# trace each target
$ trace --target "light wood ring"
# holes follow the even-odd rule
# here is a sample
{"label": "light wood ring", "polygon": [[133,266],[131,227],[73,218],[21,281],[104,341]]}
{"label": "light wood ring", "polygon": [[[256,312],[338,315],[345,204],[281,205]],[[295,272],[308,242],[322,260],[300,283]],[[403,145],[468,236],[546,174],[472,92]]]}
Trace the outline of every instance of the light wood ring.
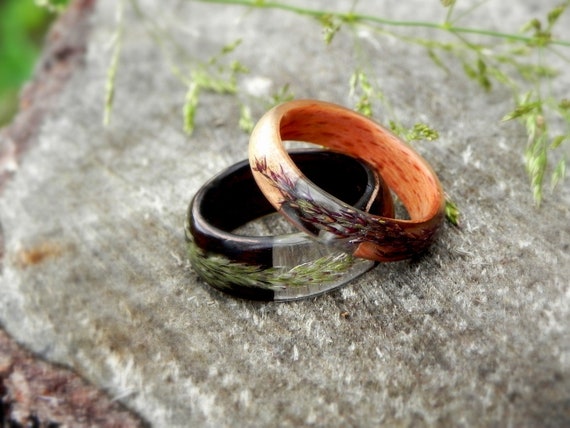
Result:
{"label": "light wood ring", "polygon": [[[269,202],[291,222],[302,230],[310,233],[320,241],[343,245],[356,256],[377,261],[393,261],[412,257],[423,251],[433,242],[444,217],[445,199],[441,184],[432,168],[416,151],[385,128],[366,117],[346,108],[330,103],[313,100],[295,100],[278,105],[269,111],[259,120],[251,135],[249,149],[250,164],[257,184]],[[366,161],[376,169],[390,189],[398,196],[408,211],[410,219],[396,219],[371,214],[353,207],[333,197],[316,186],[307,179],[288,155],[283,143],[288,140],[313,143]]]}

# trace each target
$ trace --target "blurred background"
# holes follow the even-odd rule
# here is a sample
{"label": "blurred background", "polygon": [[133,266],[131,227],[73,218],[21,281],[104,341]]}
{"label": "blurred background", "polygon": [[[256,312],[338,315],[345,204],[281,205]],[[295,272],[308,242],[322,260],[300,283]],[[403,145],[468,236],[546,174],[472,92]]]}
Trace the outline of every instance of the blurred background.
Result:
{"label": "blurred background", "polygon": [[40,53],[44,38],[51,23],[65,7],[69,0],[0,0],[0,127],[5,126],[17,112],[18,106],[18,95],[21,88],[32,75],[36,61]]}

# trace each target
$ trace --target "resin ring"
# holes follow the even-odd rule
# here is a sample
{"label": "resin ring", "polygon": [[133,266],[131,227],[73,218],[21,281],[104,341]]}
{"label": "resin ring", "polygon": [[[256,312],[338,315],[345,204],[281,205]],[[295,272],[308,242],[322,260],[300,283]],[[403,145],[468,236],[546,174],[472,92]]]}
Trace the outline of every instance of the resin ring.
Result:
{"label": "resin ring", "polygon": [[[364,116],[334,104],[311,100],[299,100],[285,103],[273,108],[262,117],[254,129],[250,139],[249,157],[255,179],[264,194],[274,207],[300,229],[310,233],[320,241],[339,245],[357,257],[379,261],[391,261],[404,259],[415,255],[424,250],[432,243],[444,217],[445,198],[438,178],[426,161],[409,146],[386,129]],[[283,143],[286,140],[314,143],[364,160],[372,165],[382,177],[387,185],[399,198],[407,210],[410,219],[396,219],[370,214],[355,208],[329,195],[318,187],[309,182],[286,152]]]}
{"label": "resin ring", "polygon": [[[375,262],[356,258],[338,249],[319,243],[304,233],[300,232],[275,236],[240,236],[231,231],[251,221],[275,211],[256,185],[247,159],[223,171],[207,183],[197,192],[189,206],[185,230],[189,245],[189,257],[195,271],[211,286],[237,296],[258,300],[293,300],[321,293],[342,285],[373,267]],[[387,216],[393,216],[394,211],[391,193],[379,177],[366,163],[344,155],[328,151],[303,150],[291,153],[291,157],[302,169],[308,179],[346,202],[364,210],[371,210]]]}

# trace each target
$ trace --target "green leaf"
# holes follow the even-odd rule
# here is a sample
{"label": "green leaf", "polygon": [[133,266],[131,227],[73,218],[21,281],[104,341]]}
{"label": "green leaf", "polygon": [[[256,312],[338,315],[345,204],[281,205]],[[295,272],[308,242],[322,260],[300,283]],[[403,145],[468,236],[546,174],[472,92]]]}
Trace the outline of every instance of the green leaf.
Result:
{"label": "green leaf", "polygon": [[341,28],[341,22],[335,15],[327,14],[320,17],[321,24],[323,25],[323,37],[325,44],[329,45],[332,41],[334,37]]}
{"label": "green leaf", "polygon": [[431,60],[439,67],[444,70],[446,71],[444,72],[450,73],[449,69],[441,59],[440,56],[437,55],[433,49],[430,48],[426,51],[428,51],[428,55]]}
{"label": "green leaf", "polygon": [[187,91],[186,96],[185,103],[183,108],[184,126],[184,130],[189,136],[193,133],[195,126],[195,117],[198,104],[199,100],[199,95],[200,89],[199,85],[195,82],[191,82]]}
{"label": "green leaf", "polygon": [[236,39],[236,40],[223,46],[217,54],[209,58],[207,62],[208,65],[211,66],[218,64],[222,58],[233,52],[241,43],[243,39]]}
{"label": "green leaf", "polygon": [[550,149],[555,149],[561,145],[561,143],[570,137],[570,135],[559,135],[552,139],[552,141],[550,145]]}
{"label": "green leaf", "polygon": [[198,70],[193,73],[192,78],[193,82],[201,89],[211,91],[222,94],[235,94],[237,90],[237,85],[233,76],[225,78],[216,76],[206,71]]}
{"label": "green leaf", "polygon": [[205,62],[192,69],[190,74],[190,78],[184,77],[175,66],[175,73],[188,87],[183,108],[183,121],[184,131],[189,135],[194,131],[196,113],[199,102],[199,96],[202,91],[208,91],[220,94],[236,94],[238,89],[237,78],[238,74],[249,72],[246,67],[236,60],[229,63],[219,61],[225,56],[234,51],[241,43],[241,39],[238,39],[233,42],[222,47],[218,53]]}
{"label": "green leaf", "polygon": [[527,170],[531,183],[531,187],[536,205],[540,205],[542,198],[542,187],[547,164],[547,151],[544,146],[545,134],[533,141],[526,153],[526,161]]}
{"label": "green leaf", "polygon": [[456,0],[440,0],[442,5],[445,7],[449,7],[455,4],[456,2]]}
{"label": "green leaf", "polygon": [[541,21],[536,18],[534,18],[528,22],[521,28],[521,32],[524,32],[522,33],[528,32],[532,30],[536,32],[538,32],[541,30],[542,26]]}
{"label": "green leaf", "polygon": [[439,133],[428,125],[424,123],[416,123],[411,129],[407,129],[400,124],[395,121],[391,120],[389,123],[389,127],[392,132],[403,139],[408,142],[414,141],[421,140],[433,141],[439,139]]}
{"label": "green leaf", "polygon": [[555,189],[558,184],[564,180],[566,171],[566,163],[565,158],[562,158],[557,164],[552,174],[551,179],[551,189]]}
{"label": "green leaf", "polygon": [[350,79],[350,91],[351,95],[359,94],[359,97],[356,103],[355,110],[364,115],[370,117],[372,116],[372,103],[371,99],[374,93],[374,90],[365,73],[361,70],[357,70],[352,75]]}
{"label": "green leaf", "polygon": [[508,121],[528,114],[537,110],[540,106],[540,102],[530,102],[530,103],[518,105],[514,110],[503,117],[501,121]]}
{"label": "green leaf", "polygon": [[225,55],[230,53],[234,51],[242,42],[242,40],[241,38],[236,40],[235,41],[230,43],[223,46],[221,50],[221,55]]}
{"label": "green leaf", "polygon": [[251,133],[254,127],[254,124],[251,113],[251,109],[243,103],[240,107],[240,116],[238,125],[243,131],[247,133]]}
{"label": "green leaf", "polygon": [[532,82],[536,82],[538,79],[556,77],[559,73],[559,71],[551,67],[539,64],[529,64],[517,63],[515,66],[519,74],[526,80]]}
{"label": "green leaf", "polygon": [[447,198],[445,202],[445,216],[448,222],[449,221],[452,225],[457,226],[459,226],[460,220],[459,222],[460,216],[460,211],[456,204],[448,198]]}
{"label": "green leaf", "polygon": [[271,106],[274,106],[280,104],[284,102],[290,101],[294,99],[294,95],[291,91],[290,89],[290,85],[288,83],[284,85],[277,91],[271,96],[271,101],[270,99]]}
{"label": "green leaf", "polygon": [[236,60],[231,62],[230,67],[231,72],[235,75],[235,74],[242,73],[249,73],[249,69],[240,62]]}
{"label": "green leaf", "polygon": [[393,120],[389,120],[389,127],[392,132],[396,135],[402,138],[405,138],[406,130],[402,125]]}
{"label": "green leaf", "polygon": [[552,34],[548,31],[537,31],[533,37],[533,40],[529,42],[529,45],[533,47],[544,47],[548,45],[552,40]]}
{"label": "green leaf", "polygon": [[561,100],[558,106],[561,110],[570,110],[570,99],[565,99]]}
{"label": "green leaf", "polygon": [[477,61],[477,66],[479,74],[482,75],[486,74],[487,68],[487,66],[484,60],[480,57],[479,57]]}
{"label": "green leaf", "polygon": [[463,66],[464,71],[469,78],[474,79],[478,79],[478,75],[477,71],[466,62],[465,63],[464,61]]}
{"label": "green leaf", "polygon": [[505,73],[497,67],[492,67],[489,71],[489,75],[490,75],[498,82],[506,86],[513,86],[514,84],[513,80]]}
{"label": "green leaf", "polygon": [[113,50],[111,61],[107,73],[107,77],[105,83],[105,93],[104,110],[103,123],[105,127],[110,123],[111,113],[113,107],[115,92],[115,83],[118,66],[121,53],[123,32],[124,31],[123,16],[123,9],[122,2],[117,2],[117,26],[115,30]]}
{"label": "green leaf", "polygon": [[478,79],[477,79],[479,83],[486,91],[490,91],[492,88],[492,84],[489,78],[485,75],[480,75]]}
{"label": "green leaf", "polygon": [[566,4],[563,4],[556,7],[549,12],[547,16],[547,21],[550,29],[557,22],[560,17],[564,12],[567,6]]}
{"label": "green leaf", "polygon": [[424,123],[416,123],[411,130],[407,133],[406,138],[407,141],[422,140],[433,141],[439,139],[439,133],[435,130]]}

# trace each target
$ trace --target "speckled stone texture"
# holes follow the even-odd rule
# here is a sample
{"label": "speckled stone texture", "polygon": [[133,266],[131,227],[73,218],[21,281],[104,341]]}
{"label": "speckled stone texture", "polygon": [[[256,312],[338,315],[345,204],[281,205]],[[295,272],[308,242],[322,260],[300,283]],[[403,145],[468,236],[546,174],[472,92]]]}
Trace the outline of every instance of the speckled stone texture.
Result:
{"label": "speckled stone texture", "polygon": [[[516,123],[500,123],[500,118],[513,107],[510,93],[500,89],[486,95],[452,63],[449,74],[434,66],[422,49],[360,30],[356,44],[350,31],[340,32],[329,47],[322,43],[319,25],[313,20],[284,12],[202,4],[190,1],[141,1],[141,10],[158,25],[152,28],[125,4],[125,29],[116,85],[115,107],[110,127],[101,126],[104,87],[115,29],[116,1],[98,0],[91,13],[84,54],[50,106],[34,126],[35,132],[17,137],[4,132],[0,138],[3,172],[0,214],[3,237],[0,307],[0,322],[15,339],[45,359],[66,365],[156,426],[562,426],[570,424],[570,190],[567,183],[538,209],[534,206],[521,159],[527,136]],[[240,99],[246,102],[258,93],[269,93],[287,84],[297,97],[322,99],[352,106],[348,83],[352,70],[362,64],[393,102],[394,113],[408,125],[426,120],[440,131],[440,141],[416,143],[417,150],[434,166],[446,190],[462,210],[462,228],[446,226],[434,248],[417,260],[382,265],[338,291],[304,301],[282,304],[255,303],[232,298],[208,288],[188,265],[182,227],[187,203],[202,183],[223,168],[246,157],[248,137],[238,129],[239,105],[235,96],[203,93],[196,117],[196,130],[190,138],[183,133],[181,113],[186,87],[173,76],[170,62],[191,67],[240,37],[243,42],[232,55],[250,69],[240,79]],[[532,16],[543,15],[557,3],[528,0],[510,4],[492,0],[463,23],[515,31]],[[439,1],[374,2],[359,1],[357,9],[396,19],[443,20],[445,13]],[[162,52],[148,30],[156,27],[177,41],[181,50]],[[566,91],[570,84],[568,72],[555,81],[553,91]],[[313,3],[348,11],[353,1]],[[570,20],[565,16],[560,35],[570,40]],[[387,115],[377,102],[374,115],[381,123]],[[264,111],[255,107],[255,119]]]}

